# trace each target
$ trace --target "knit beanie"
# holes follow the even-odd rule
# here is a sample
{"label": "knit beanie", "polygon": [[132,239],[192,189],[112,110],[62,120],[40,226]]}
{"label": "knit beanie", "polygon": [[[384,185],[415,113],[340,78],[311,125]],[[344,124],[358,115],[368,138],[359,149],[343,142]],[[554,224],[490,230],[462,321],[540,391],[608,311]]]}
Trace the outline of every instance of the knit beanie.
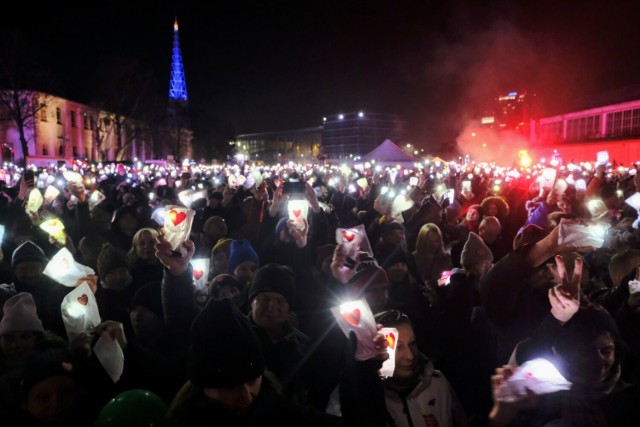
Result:
{"label": "knit beanie", "polygon": [[103,246],[101,251],[97,258],[97,272],[101,279],[103,279],[110,272],[117,268],[124,267],[129,269],[128,258],[126,253],[122,250],[114,246],[110,243],[105,243]]}
{"label": "knit beanie", "polygon": [[257,265],[259,265],[259,258],[251,244],[247,239],[241,239],[232,241],[230,251],[228,266],[228,272],[232,274],[240,263],[247,261],[253,261]]}
{"label": "knit beanie", "polygon": [[12,255],[12,267],[15,268],[19,263],[24,262],[34,261],[43,263],[43,266],[47,264],[48,260],[44,252],[38,245],[31,241],[26,241],[15,249]]}
{"label": "knit beanie", "polygon": [[162,304],[161,287],[161,281],[155,281],[153,282],[149,282],[138,289],[133,296],[129,305],[129,311],[130,311],[137,307],[141,306],[146,308],[158,316],[160,319],[164,319],[164,313]]}
{"label": "knit beanie", "polygon": [[194,385],[204,388],[231,388],[255,379],[264,373],[265,363],[260,343],[251,326],[246,316],[228,299],[216,300],[211,298],[203,309],[194,320],[191,329],[188,362],[188,375],[190,380]]}
{"label": "knit beanie", "polygon": [[249,294],[249,301],[251,301],[259,294],[263,292],[275,292],[280,294],[285,297],[290,306],[293,306],[295,301],[295,276],[292,270],[288,267],[273,263],[270,263],[257,270],[250,287]]}
{"label": "knit beanie", "polygon": [[485,261],[493,261],[493,255],[491,251],[479,235],[473,232],[470,232],[461,254],[461,265],[464,267],[475,263],[479,263]]}
{"label": "knit beanie", "polygon": [[73,378],[74,374],[71,354],[63,343],[53,342],[49,342],[45,348],[35,350],[27,356],[21,378],[20,387],[20,393],[24,398],[34,386],[46,379],[56,376],[68,376]]}
{"label": "knit beanie", "polygon": [[230,254],[232,239],[228,238],[222,238],[217,241],[217,243],[213,246],[212,253],[212,254],[216,254],[218,251],[222,251],[226,253],[227,257],[228,258]]}
{"label": "knit beanie", "polygon": [[45,332],[42,323],[38,316],[35,302],[31,294],[22,292],[11,297],[4,303],[3,310],[3,317],[0,323],[0,336],[13,332]]}
{"label": "knit beanie", "polygon": [[358,294],[364,292],[369,287],[378,283],[391,284],[384,269],[379,266],[375,258],[371,257],[363,257],[356,266],[356,272],[349,281],[350,288],[352,292]]}
{"label": "knit beanie", "polygon": [[230,274],[219,274],[211,280],[209,294],[213,298],[218,298],[219,293],[221,289],[228,286],[237,288],[241,292],[244,288],[241,282],[234,276]]}
{"label": "knit beanie", "polygon": [[389,223],[384,229],[382,238],[385,242],[390,233],[395,230],[398,230],[405,231],[405,227],[400,223],[394,221],[394,222]]}

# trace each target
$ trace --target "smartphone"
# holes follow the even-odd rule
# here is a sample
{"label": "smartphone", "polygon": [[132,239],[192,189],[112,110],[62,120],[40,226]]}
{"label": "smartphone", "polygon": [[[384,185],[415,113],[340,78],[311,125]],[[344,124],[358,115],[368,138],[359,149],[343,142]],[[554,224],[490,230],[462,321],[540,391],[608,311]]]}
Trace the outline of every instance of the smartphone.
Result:
{"label": "smartphone", "polygon": [[34,175],[34,171],[30,169],[26,169],[24,172],[24,179],[27,186],[27,187],[32,188],[34,187],[34,179],[35,179]]}
{"label": "smartphone", "polygon": [[300,193],[304,193],[305,191],[305,183],[301,181],[288,181],[283,183],[283,193],[287,194]]}
{"label": "smartphone", "polygon": [[417,186],[419,182],[419,181],[418,177],[410,177],[409,180],[409,184],[412,186]]}
{"label": "smartphone", "polygon": [[471,181],[469,180],[464,180],[466,181],[462,181],[462,190],[465,191],[471,191]]}
{"label": "smartphone", "polygon": [[4,224],[0,224],[0,244],[2,244],[2,241],[4,236],[5,230],[5,226]]}

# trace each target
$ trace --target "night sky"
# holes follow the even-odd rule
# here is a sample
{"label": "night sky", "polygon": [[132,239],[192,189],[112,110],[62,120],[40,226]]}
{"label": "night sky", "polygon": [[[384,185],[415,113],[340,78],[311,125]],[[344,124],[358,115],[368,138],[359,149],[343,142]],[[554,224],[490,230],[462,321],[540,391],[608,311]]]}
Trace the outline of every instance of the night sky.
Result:
{"label": "night sky", "polygon": [[137,61],[152,77],[153,88],[164,97],[168,92],[174,15],[178,20],[190,103],[198,113],[199,129],[211,126],[210,134],[219,136],[317,126],[325,115],[358,110],[403,114],[408,126],[408,141],[432,150],[452,143],[471,118],[477,117],[489,100],[504,92],[525,90],[537,93],[542,115],[560,112],[573,101],[604,91],[640,83],[640,9],[634,2],[541,0],[537,1],[330,1],[182,1],[178,2],[116,1],[101,2],[46,2],[40,7],[31,2],[14,3],[20,12],[4,16],[3,29],[19,34],[35,47],[33,53],[56,81],[56,93],[84,103],[96,97],[95,77],[102,65],[120,58]]}

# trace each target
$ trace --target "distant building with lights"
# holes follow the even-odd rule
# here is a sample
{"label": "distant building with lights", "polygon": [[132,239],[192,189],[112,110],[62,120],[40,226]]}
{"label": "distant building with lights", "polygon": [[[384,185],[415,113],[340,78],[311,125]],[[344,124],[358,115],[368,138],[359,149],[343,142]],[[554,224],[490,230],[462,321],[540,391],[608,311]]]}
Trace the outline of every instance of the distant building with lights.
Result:
{"label": "distant building with lights", "polygon": [[528,135],[529,133],[536,95],[525,92],[512,91],[508,93],[500,95],[494,99],[491,105],[484,113],[480,121],[481,126],[490,128],[498,131],[502,130],[515,132],[524,135]]}
{"label": "distant building with lights", "polygon": [[403,143],[405,131],[405,123],[398,115],[392,114],[374,113],[362,112],[343,113],[324,117],[322,126],[291,130],[247,134],[237,135],[231,145],[235,146],[236,155],[245,160],[272,162],[282,162],[294,160],[311,159],[315,160],[351,158],[361,156],[368,153],[388,139],[399,144]]}
{"label": "distant building with lights", "polygon": [[399,145],[403,143],[405,138],[405,122],[399,115],[383,113],[365,112],[357,112],[343,113],[324,117],[323,120],[321,157],[328,159],[337,159],[361,156],[368,153],[388,139]]}
{"label": "distant building with lights", "polygon": [[235,147],[236,156],[241,160],[248,160],[267,163],[282,163],[290,161],[294,161],[317,160],[320,150],[322,139],[322,126],[284,131],[265,132],[237,135],[235,141],[231,142]]}

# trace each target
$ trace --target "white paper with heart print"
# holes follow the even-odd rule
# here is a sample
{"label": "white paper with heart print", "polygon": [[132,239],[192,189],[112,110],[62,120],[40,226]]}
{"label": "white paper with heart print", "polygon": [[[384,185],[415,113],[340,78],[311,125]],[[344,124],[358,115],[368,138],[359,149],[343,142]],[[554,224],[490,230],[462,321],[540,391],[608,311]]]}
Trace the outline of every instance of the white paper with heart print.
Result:
{"label": "white paper with heart print", "polygon": [[64,232],[65,227],[61,220],[57,218],[53,218],[45,221],[40,224],[40,228],[49,234],[49,235],[62,244],[65,244],[66,238]]}
{"label": "white paper with heart print", "polygon": [[307,220],[308,208],[308,200],[288,200],[288,215],[289,219],[293,221],[295,227],[301,230],[305,228],[304,220]]}
{"label": "white paper with heart print", "polygon": [[567,381],[554,366],[551,362],[542,358],[538,358],[526,362],[519,367],[507,381],[500,385],[496,391],[496,397],[498,401],[510,402],[517,401],[527,396],[529,390],[537,395],[546,394],[562,390],[569,390],[571,386],[571,382]]}
{"label": "white paper with heart print", "polygon": [[77,280],[86,276],[95,274],[94,270],[77,262],[67,248],[63,246],[51,259],[47,264],[43,272],[46,275],[61,284],[68,287],[75,287]]}
{"label": "white paper with heart print", "polygon": [[388,344],[387,351],[389,358],[383,362],[382,366],[380,370],[380,376],[385,378],[393,376],[395,369],[395,358],[396,348],[399,337],[399,333],[397,329],[389,327],[385,327],[380,330],[379,333],[383,334]]}
{"label": "white paper with heart print", "polygon": [[358,360],[368,360],[378,355],[378,351],[375,348],[373,340],[377,333],[375,321],[373,314],[365,299],[360,299],[344,303],[336,307],[332,307],[331,310],[339,326],[348,338],[350,330],[355,332],[357,339],[357,347],[355,357]]}
{"label": "white paper with heart print", "polygon": [[123,351],[118,341],[104,332],[99,338],[94,346],[93,351],[96,356],[114,383],[118,382],[123,372],[124,364],[124,356]]}
{"label": "white paper with heart print", "polygon": [[367,236],[365,228],[363,224],[348,229],[340,228],[336,228],[336,244],[344,244],[348,252],[347,256],[355,260],[355,254],[359,251],[367,252],[371,256],[373,256],[373,252]]}
{"label": "white paper with heart print", "polygon": [[99,205],[102,201],[104,201],[106,197],[102,193],[97,190],[95,190],[91,195],[88,200],[88,204],[90,212],[91,211],[93,211],[95,207]]}
{"label": "white paper with heart print", "polygon": [[191,262],[193,269],[192,273],[193,281],[194,285],[198,291],[203,292],[201,291],[207,292],[207,280],[209,272],[209,268],[210,258],[202,258],[200,259],[192,259]]}
{"label": "white paper with heart print", "polygon": [[28,201],[27,199],[26,209],[27,213],[35,214],[39,210],[43,203],[43,197],[39,189],[35,188],[29,192]]}
{"label": "white paper with heart print", "polygon": [[79,334],[86,333],[93,333],[95,329],[101,322],[100,316],[96,299],[88,284],[84,282],[67,294],[63,300],[61,306],[62,316],[69,342],[73,341]]}
{"label": "white paper with heart print", "polygon": [[540,184],[542,188],[548,189],[552,189],[554,185],[557,173],[556,168],[544,168],[540,176]]}
{"label": "white paper with heart print", "polygon": [[174,205],[169,205],[165,207],[164,227],[165,232],[164,236],[171,245],[173,250],[177,250],[182,243],[189,239],[195,211],[187,208]]}

